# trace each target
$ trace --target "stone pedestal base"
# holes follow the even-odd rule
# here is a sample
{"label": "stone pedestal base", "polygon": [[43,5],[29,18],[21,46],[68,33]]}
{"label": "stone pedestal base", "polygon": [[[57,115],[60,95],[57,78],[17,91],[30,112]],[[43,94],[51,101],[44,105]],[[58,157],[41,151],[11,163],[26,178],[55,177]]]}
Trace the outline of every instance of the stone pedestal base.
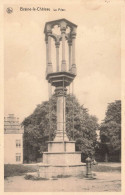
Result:
{"label": "stone pedestal base", "polygon": [[49,141],[48,144],[48,152],[55,152],[53,153],[58,152],[75,152],[75,141],[63,141],[65,142],[61,141]]}
{"label": "stone pedestal base", "polygon": [[86,167],[84,163],[81,163],[77,165],[52,165],[54,166],[50,165],[44,164],[39,165],[39,172],[38,170],[39,177],[45,178],[49,178],[61,176],[63,177],[64,176],[76,176],[81,174],[85,174],[86,170]]}
{"label": "stone pedestal base", "polygon": [[47,178],[55,177],[60,176],[64,176],[68,175],[71,176],[75,176],[86,172],[86,165],[83,163],[81,163],[81,152],[75,152],[75,141],[49,141],[48,144],[48,152],[44,152],[43,155],[43,163],[39,164],[38,173],[38,177]]}
{"label": "stone pedestal base", "polygon": [[43,156],[43,163],[47,164],[56,165],[62,164],[67,165],[72,164],[70,165],[75,165],[81,163],[81,152],[69,152],[51,153],[47,152],[45,153],[44,151]]}
{"label": "stone pedestal base", "polygon": [[52,142],[48,142],[48,152],[44,152],[43,155],[43,162],[44,164],[55,165],[61,165],[59,164],[68,165],[76,165],[80,163],[81,163],[81,152],[75,152],[75,141],[58,141],[54,142],[56,141],[50,141]]}

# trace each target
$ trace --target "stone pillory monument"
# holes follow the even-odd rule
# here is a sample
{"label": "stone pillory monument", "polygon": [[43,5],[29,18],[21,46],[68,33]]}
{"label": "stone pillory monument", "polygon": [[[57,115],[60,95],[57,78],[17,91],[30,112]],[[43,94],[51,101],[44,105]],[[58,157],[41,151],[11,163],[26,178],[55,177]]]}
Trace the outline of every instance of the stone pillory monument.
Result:
{"label": "stone pillory monument", "polygon": [[[43,152],[43,162],[39,166],[39,170],[38,172],[41,177],[50,177],[60,175],[76,175],[82,172],[85,172],[85,164],[81,163],[81,152],[75,152],[75,141],[69,141],[68,137],[66,133],[66,119],[65,115],[67,87],[71,84],[76,76],[75,50],[75,45],[76,33],[77,25],[65,19],[58,20],[52,21],[46,23],[44,31],[45,35],[46,49],[46,78],[50,86],[51,87],[55,87],[55,94],[57,98],[57,124],[56,135],[53,141],[48,141],[48,152]],[[57,70],[53,71],[53,65],[51,59],[51,39],[53,39],[55,43],[56,51],[56,56],[53,57],[56,59],[56,69]],[[60,30],[60,34],[53,33],[54,26],[58,26],[58,30]],[[60,63],[59,52],[61,50],[61,61]],[[66,53],[68,56],[68,62],[66,62]],[[68,46],[68,51],[66,51],[66,43]],[[68,33],[67,31],[68,28]]]}

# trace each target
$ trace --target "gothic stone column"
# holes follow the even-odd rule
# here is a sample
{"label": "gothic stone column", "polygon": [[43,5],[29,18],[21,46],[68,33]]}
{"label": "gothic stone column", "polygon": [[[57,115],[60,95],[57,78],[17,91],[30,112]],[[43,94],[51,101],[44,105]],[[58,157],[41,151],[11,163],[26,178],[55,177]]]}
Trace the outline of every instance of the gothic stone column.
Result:
{"label": "gothic stone column", "polygon": [[45,40],[46,44],[46,76],[48,73],[48,39]]}
{"label": "gothic stone column", "polygon": [[65,88],[61,87],[56,87],[55,92],[55,93],[57,97],[57,125],[56,136],[54,140],[55,141],[69,141],[69,140],[66,134],[66,121],[65,116],[66,102],[65,97],[66,99],[66,93],[67,89],[64,87]]}
{"label": "gothic stone column", "polygon": [[56,49],[56,71],[59,72],[59,49],[60,43],[58,42],[55,43]]}
{"label": "gothic stone column", "polygon": [[75,40],[76,36],[75,29],[72,33],[72,73],[76,74],[76,69],[75,56]]}
{"label": "gothic stone column", "polygon": [[66,71],[66,66],[65,53],[65,33],[66,29],[65,24],[66,23],[62,24],[61,28],[62,40],[62,58],[61,71]]}
{"label": "gothic stone column", "polygon": [[69,52],[69,70],[71,73],[71,53],[72,41],[70,40],[68,40]]}
{"label": "gothic stone column", "polygon": [[48,33],[48,42],[46,46],[47,48],[47,59],[48,57],[47,62],[48,62],[47,73],[49,73],[53,72],[52,68],[51,55],[51,33]]}

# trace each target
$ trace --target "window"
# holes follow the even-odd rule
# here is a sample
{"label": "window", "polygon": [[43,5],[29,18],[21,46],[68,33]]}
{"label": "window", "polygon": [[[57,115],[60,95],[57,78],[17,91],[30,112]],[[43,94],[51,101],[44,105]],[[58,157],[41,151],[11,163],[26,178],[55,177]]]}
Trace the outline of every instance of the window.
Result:
{"label": "window", "polygon": [[16,153],[16,162],[20,162],[21,160],[21,153]]}
{"label": "window", "polygon": [[16,140],[16,147],[19,148],[21,147],[21,140]]}

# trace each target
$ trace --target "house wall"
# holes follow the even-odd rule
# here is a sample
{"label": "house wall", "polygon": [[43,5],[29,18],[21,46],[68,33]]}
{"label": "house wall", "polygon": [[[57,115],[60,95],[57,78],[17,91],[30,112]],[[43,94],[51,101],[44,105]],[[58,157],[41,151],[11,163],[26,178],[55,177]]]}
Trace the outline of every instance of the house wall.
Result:
{"label": "house wall", "polygon": [[[22,164],[23,162],[23,134],[4,134],[4,163],[7,164]],[[17,147],[16,144],[16,140],[20,140],[21,145]],[[16,154],[20,154],[21,158],[16,159]]]}

